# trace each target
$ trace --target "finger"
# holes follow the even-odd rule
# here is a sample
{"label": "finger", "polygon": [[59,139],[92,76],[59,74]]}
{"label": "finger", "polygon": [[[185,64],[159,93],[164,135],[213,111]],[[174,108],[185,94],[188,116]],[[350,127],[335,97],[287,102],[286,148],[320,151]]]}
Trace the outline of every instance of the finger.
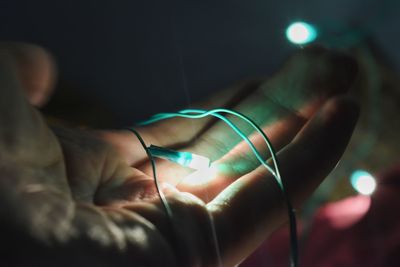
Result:
{"label": "finger", "polygon": [[15,42],[0,43],[0,49],[10,54],[14,58],[17,75],[27,96],[30,103],[35,106],[41,107],[47,102],[53,90],[56,77],[56,70],[54,61],[50,54],[42,48],[35,45]]}
{"label": "finger", "polygon": [[218,245],[215,242],[212,226],[212,219],[203,202],[194,196],[188,193],[174,193],[167,196],[167,201],[171,211],[172,217],[167,216],[165,211],[159,201],[153,202],[138,202],[128,203],[123,207],[138,214],[153,224],[156,228],[164,237],[172,249],[180,266],[229,266],[224,264],[218,264],[220,258],[217,249]]}
{"label": "finger", "polygon": [[[294,56],[276,76],[264,84],[249,97],[235,108],[252,119],[264,129],[276,149],[280,149],[291,141],[298,131],[324,102],[331,97],[348,90],[355,76],[356,66],[353,59],[342,54],[334,53],[323,50],[310,50],[301,54]],[[184,150],[209,157],[212,161],[217,160],[218,164],[224,165],[224,173],[220,173],[228,180],[232,182],[236,178],[259,166],[260,162],[256,159],[250,147],[229,127],[221,122],[214,125],[197,139],[194,145]],[[186,175],[188,171],[178,170],[172,163],[161,161],[156,165],[161,178],[170,182],[179,181]],[[270,154],[265,143],[260,135],[256,134],[252,138],[258,151],[260,151],[263,158],[268,158]],[[239,120],[230,117],[247,135],[255,131]],[[142,170],[150,174],[150,166],[146,165]]]}
{"label": "finger", "polygon": [[[252,93],[241,97],[243,98],[235,104],[229,107],[243,113],[254,119],[257,123],[262,125],[278,119],[280,114],[292,113],[306,118],[313,114],[326,99],[334,95],[346,92],[354,79],[356,71],[355,61],[350,57],[344,54],[330,51],[325,49],[313,47],[301,51],[293,55],[271,79],[265,80],[259,84],[255,83],[252,88]],[[152,126],[159,130],[156,140],[166,147],[172,144],[164,141],[172,139],[174,143],[181,136],[186,138],[188,134],[186,130],[193,128],[196,122],[184,123],[177,126],[170,123],[164,123],[165,128],[159,128]],[[226,131],[220,131],[219,127],[224,128],[224,123],[218,123],[203,136],[211,136],[213,142],[215,139],[223,145],[228,135],[228,141],[237,140],[241,140],[233,134],[227,134]],[[171,135],[166,134],[169,128],[174,128]],[[210,108],[215,107],[215,105],[206,104],[205,107]],[[201,139],[194,147],[201,147]],[[212,142],[204,140],[207,145]],[[225,150],[229,151],[229,145]],[[202,140],[208,137],[201,137]],[[249,90],[248,86],[245,89]]]}
{"label": "finger", "polygon": [[[46,185],[53,185],[67,192],[67,182],[58,178],[64,176],[64,168],[62,158],[62,152],[59,143],[46,124],[40,115],[28,102],[23,92],[22,86],[18,78],[15,61],[14,57],[10,53],[0,50],[0,123],[3,127],[0,128],[0,157],[2,164],[1,169],[11,169],[20,172],[26,172],[30,174],[13,181],[15,186],[23,186],[38,183],[46,183]],[[52,175],[43,175],[48,172],[52,173]],[[46,171],[37,171],[43,169]]]}
{"label": "finger", "polygon": [[[175,118],[160,122],[144,127],[136,128],[147,144],[156,144],[167,147],[180,145],[189,142],[208,127],[216,121],[211,117],[202,119],[189,121],[183,118]],[[104,131],[96,131],[95,134],[115,146],[120,153],[126,160],[129,165],[136,165],[148,158],[140,143],[132,134],[130,131],[122,130],[123,131],[113,130],[106,130]],[[246,95],[254,91],[261,83],[257,80],[241,82],[234,86],[217,93],[206,101],[197,104],[196,107],[206,109],[215,108],[223,106],[229,107],[234,105]]]}
{"label": "finger", "polygon": [[[298,115],[308,117],[329,97],[346,91],[354,77],[356,68],[354,61],[347,56],[322,49],[306,49],[297,54],[287,61],[283,68],[268,81],[263,82],[261,86],[256,82],[241,85],[233,89],[233,94],[229,89],[215,96],[211,101],[201,104],[200,108],[209,109],[222,106],[239,111],[249,116],[263,126],[269,125],[287,115]],[[183,119],[175,119],[156,123],[138,130],[148,142],[163,146],[177,146],[197,141],[189,150],[205,153],[214,160],[222,156],[240,141],[222,122],[218,122],[210,130],[210,119],[193,120]],[[127,156],[127,162],[135,164],[145,158],[145,154],[137,161],[131,159],[137,155],[133,152],[137,145],[128,145],[120,140],[127,140],[131,135],[127,132],[114,132],[110,135],[105,135],[106,139],[117,146],[123,155]],[[239,101],[232,101],[232,95],[236,95]],[[248,127],[244,129],[246,133],[251,133]]]}
{"label": "finger", "polygon": [[[356,65],[352,58],[342,54],[320,49],[310,49],[293,56],[275,76],[263,83],[259,89],[238,105],[235,109],[251,118],[259,125],[263,127],[271,126],[275,123],[287,118],[290,126],[294,125],[301,126],[332,96],[346,92],[355,78]],[[194,152],[203,153],[206,149],[208,156],[214,160],[222,157],[241,141],[241,138],[222,123],[213,125],[191,148]],[[254,131],[248,124],[228,115],[248,136]],[[283,140],[290,141],[296,131],[288,132],[288,137],[283,136]],[[279,144],[282,140],[273,140],[273,144]],[[215,145],[210,147],[210,143]]]}
{"label": "finger", "polygon": [[0,218],[7,218],[0,227],[2,230],[13,229],[13,234],[17,228],[24,234],[43,240],[51,235],[54,229],[64,229],[66,223],[65,219],[70,215],[71,207],[71,200],[67,181],[66,181],[61,149],[55,137],[48,128],[38,112],[29,104],[23,89],[23,84],[20,80],[17,61],[14,55],[6,50],[0,48],[0,171],[1,175],[0,184]]}
{"label": "finger", "polygon": [[[177,173],[176,168],[170,168],[164,171],[166,177],[171,177],[171,179],[163,179],[173,184],[175,178],[178,189],[186,192],[190,192],[207,202],[212,199],[225,188],[242,176],[248,173],[261,165],[259,160],[255,156],[252,150],[249,148],[247,143],[243,141],[220,159],[214,162],[215,169],[215,173],[211,172],[208,174],[205,171],[203,175],[211,175],[209,178],[201,177],[199,172],[196,183],[194,176],[183,171]],[[290,142],[303,126],[303,121],[299,120],[295,117],[287,117],[281,121],[264,129],[268,134],[268,138],[274,141],[274,151],[278,151]],[[264,140],[257,134],[249,138],[261,153],[262,156],[265,161],[269,158],[269,151]],[[157,170],[160,170],[159,164],[157,164]],[[272,163],[268,164],[273,167]]]}
{"label": "finger", "polygon": [[[274,178],[261,167],[237,180],[216,197],[213,201],[208,204],[208,208],[213,214],[220,247],[228,265],[237,262],[252,251],[274,230],[285,221],[285,206],[281,192]],[[288,195],[293,203],[297,208],[335,166],[343,152],[350,138],[358,116],[358,108],[353,102],[345,98],[329,101],[323,108],[304,128],[288,146],[280,152],[278,157],[281,165],[281,174],[287,188]]]}
{"label": "finger", "polygon": [[[160,179],[176,185],[184,191],[195,192],[202,191],[207,192],[209,188],[215,186],[219,188],[227,186],[238,178],[259,166],[261,164],[248,144],[244,141],[242,141],[218,160],[214,161],[213,164],[216,168],[215,178],[206,183],[201,181],[197,182],[187,178],[193,171],[186,168],[177,167],[176,164],[162,160],[157,160],[156,164]],[[273,147],[276,151],[288,144],[301,128],[306,120],[294,115],[289,115],[275,123],[264,128],[263,131],[267,133],[269,139],[272,140]],[[257,133],[250,135],[249,140],[253,143],[264,160],[268,159],[270,155],[269,150],[262,136]],[[143,171],[149,173],[150,171],[148,168]]]}

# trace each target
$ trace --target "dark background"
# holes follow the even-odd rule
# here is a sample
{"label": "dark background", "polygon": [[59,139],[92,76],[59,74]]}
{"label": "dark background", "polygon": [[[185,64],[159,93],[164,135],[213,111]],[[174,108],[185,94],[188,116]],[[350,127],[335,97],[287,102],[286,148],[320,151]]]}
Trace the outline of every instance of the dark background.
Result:
{"label": "dark background", "polygon": [[131,124],[156,112],[176,109],[188,105],[218,89],[225,87],[240,79],[269,74],[294,50],[300,48],[286,42],[284,31],[288,24],[296,20],[306,20],[317,26],[343,30],[357,28],[373,38],[385,54],[396,67],[400,61],[400,53],[398,47],[400,32],[399,5],[394,1],[350,0],[278,1],[256,0],[252,1],[226,0],[191,0],[93,1],[58,1],[54,0],[30,1],[0,1],[0,35],[3,40],[32,42],[43,46],[53,53],[58,63],[60,80],[82,96],[97,102],[108,112],[112,113],[116,125]]}

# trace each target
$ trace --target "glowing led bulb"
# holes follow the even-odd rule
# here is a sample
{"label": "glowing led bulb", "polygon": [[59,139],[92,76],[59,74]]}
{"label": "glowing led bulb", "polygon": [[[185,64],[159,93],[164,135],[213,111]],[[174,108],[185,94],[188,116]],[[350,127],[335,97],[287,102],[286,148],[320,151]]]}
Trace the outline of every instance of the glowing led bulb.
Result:
{"label": "glowing led bulb", "polygon": [[179,164],[186,167],[197,170],[207,169],[210,165],[210,160],[206,157],[198,155],[188,152],[181,152],[157,146],[152,145],[148,148],[152,156],[162,158]]}
{"label": "glowing led bulb", "polygon": [[204,169],[209,168],[210,164],[210,160],[206,157],[194,154],[190,154],[192,155],[192,159],[191,160],[186,166],[193,169],[200,170]]}
{"label": "glowing led bulb", "polygon": [[311,42],[315,40],[317,36],[317,32],[314,26],[305,22],[296,22],[289,25],[286,31],[286,36],[289,41],[295,44],[306,44]]}
{"label": "glowing led bulb", "polygon": [[361,194],[366,195],[370,195],[375,191],[376,187],[376,181],[374,177],[369,173],[365,171],[361,170],[357,170],[352,173],[350,180],[352,185],[355,190]]}

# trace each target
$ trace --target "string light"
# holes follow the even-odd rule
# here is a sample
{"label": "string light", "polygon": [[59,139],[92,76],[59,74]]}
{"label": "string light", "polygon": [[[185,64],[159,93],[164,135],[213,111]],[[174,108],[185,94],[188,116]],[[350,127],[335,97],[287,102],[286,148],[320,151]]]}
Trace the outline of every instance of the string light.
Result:
{"label": "string light", "polygon": [[208,169],[210,165],[210,161],[207,157],[188,152],[181,152],[153,145],[148,148],[150,153],[155,157],[166,159],[170,161],[174,162],[186,167],[196,170]]}
{"label": "string light", "polygon": [[[174,113],[160,113],[153,116],[148,120],[141,123],[138,125],[147,125],[159,121],[176,117],[181,117],[191,119],[199,119],[208,116],[214,116],[226,123],[247,143],[260,163],[273,175],[281,189],[283,194],[284,200],[286,202],[289,220],[290,242],[290,266],[294,267],[298,266],[298,246],[296,222],[296,215],[280,175],[278,160],[274,149],[270,141],[262,129],[251,119],[243,114],[229,109],[220,108],[211,110],[189,109],[184,110]],[[207,167],[205,163],[210,164],[209,159],[203,156],[192,154],[188,152],[180,152],[152,145],[148,147],[142,142],[143,147],[148,153],[152,166],[155,183],[158,184],[155,162],[151,157],[159,157],[164,158],[182,165],[188,167],[192,166],[196,171],[184,179],[185,183],[199,184],[207,182],[216,176],[216,169],[214,165]],[[235,116],[245,121],[261,135],[265,142],[271,154],[273,168],[267,164],[253,144],[245,134],[235,125],[221,113],[227,113]],[[161,193],[160,198],[166,211],[170,211],[169,206],[162,194],[158,189],[159,194]],[[172,222],[172,214],[168,213],[170,219]],[[140,138],[137,132],[132,129],[129,130],[133,131]],[[194,157],[197,159],[193,161]]]}
{"label": "string light", "polygon": [[363,170],[357,170],[352,173],[352,174],[350,178],[350,181],[354,189],[359,193],[365,195],[370,195],[375,191],[376,187],[376,179],[369,173]]}
{"label": "string light", "polygon": [[316,28],[312,25],[305,22],[294,22],[287,27],[286,32],[286,36],[288,40],[292,43],[300,45],[304,45],[313,42],[317,37],[317,32]]}

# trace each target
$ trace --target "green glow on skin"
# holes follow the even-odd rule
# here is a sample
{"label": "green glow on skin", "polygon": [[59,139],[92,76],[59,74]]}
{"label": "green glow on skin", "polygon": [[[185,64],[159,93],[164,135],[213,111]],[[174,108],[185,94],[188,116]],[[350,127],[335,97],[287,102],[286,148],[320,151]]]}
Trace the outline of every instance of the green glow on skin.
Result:
{"label": "green glow on skin", "polygon": [[203,185],[208,183],[216,177],[218,173],[218,168],[216,164],[211,164],[211,166],[201,169],[199,169],[190,174],[183,179],[181,183],[183,184],[195,186]]}

